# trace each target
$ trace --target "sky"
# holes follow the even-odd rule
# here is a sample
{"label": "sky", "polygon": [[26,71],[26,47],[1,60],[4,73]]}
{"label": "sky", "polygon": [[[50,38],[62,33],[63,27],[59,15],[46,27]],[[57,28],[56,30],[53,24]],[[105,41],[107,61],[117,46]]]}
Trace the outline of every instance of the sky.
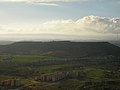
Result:
{"label": "sky", "polygon": [[120,0],[0,0],[0,40],[44,40],[48,39],[57,40],[94,40],[116,40],[117,38],[117,33],[119,36],[120,30]]}

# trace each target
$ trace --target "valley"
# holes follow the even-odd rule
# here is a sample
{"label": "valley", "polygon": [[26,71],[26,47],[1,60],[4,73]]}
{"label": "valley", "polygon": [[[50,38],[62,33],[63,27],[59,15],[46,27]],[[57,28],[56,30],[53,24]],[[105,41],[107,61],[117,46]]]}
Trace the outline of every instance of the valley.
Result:
{"label": "valley", "polygon": [[114,45],[107,42],[73,42],[63,41],[65,42],[59,41],[61,42],[21,42],[15,43],[8,45],[4,45],[0,46],[0,90],[119,90],[120,82],[120,48]]}

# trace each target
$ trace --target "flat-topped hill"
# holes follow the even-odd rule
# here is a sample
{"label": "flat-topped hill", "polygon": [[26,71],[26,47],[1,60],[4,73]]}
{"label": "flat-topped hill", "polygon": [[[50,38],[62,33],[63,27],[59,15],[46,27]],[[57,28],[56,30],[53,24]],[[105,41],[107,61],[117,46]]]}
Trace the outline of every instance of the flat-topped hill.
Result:
{"label": "flat-topped hill", "polygon": [[120,49],[119,47],[107,42],[78,42],[62,41],[54,41],[52,42],[18,42],[8,45],[0,45],[0,53],[8,53],[12,54],[10,53],[17,54],[40,54],[59,56],[66,57],[70,56],[68,57],[73,57],[90,56],[94,56],[111,55],[119,56],[120,54]]}

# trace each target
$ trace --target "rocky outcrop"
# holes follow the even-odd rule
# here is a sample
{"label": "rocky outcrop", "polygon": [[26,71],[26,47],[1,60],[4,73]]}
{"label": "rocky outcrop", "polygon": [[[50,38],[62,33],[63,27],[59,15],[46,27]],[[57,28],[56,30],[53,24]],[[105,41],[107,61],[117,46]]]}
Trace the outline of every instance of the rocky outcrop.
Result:
{"label": "rocky outcrop", "polygon": [[42,74],[39,76],[35,78],[35,80],[46,81],[57,81],[65,78],[69,75],[68,74],[67,72],[54,72],[56,73],[43,74]]}
{"label": "rocky outcrop", "polygon": [[21,80],[17,79],[8,79],[10,80],[5,80],[1,82],[0,83],[1,86],[8,87],[18,87],[22,85]]}
{"label": "rocky outcrop", "polygon": [[85,73],[81,72],[54,72],[56,73],[42,74],[40,76],[36,77],[35,78],[36,81],[51,82],[53,82],[58,81],[63,79],[72,78],[81,78],[85,77]]}

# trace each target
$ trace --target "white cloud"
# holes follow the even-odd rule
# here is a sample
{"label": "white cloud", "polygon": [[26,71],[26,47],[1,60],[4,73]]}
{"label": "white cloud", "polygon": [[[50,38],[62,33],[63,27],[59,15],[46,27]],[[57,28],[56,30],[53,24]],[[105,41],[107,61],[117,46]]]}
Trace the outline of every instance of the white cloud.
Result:
{"label": "white cloud", "polygon": [[87,0],[0,0],[0,2],[21,2],[28,3],[32,3],[40,5],[53,6],[61,6],[56,3],[58,2],[74,2],[85,1],[89,1]]}
{"label": "white cloud", "polygon": [[22,2],[35,3],[45,3],[58,2],[85,2],[98,1],[98,2],[109,1],[110,2],[111,1],[116,2],[120,2],[120,0],[0,0],[2,2]]}
{"label": "white cloud", "polygon": [[0,0],[1,1],[14,2],[30,2],[34,3],[32,2],[37,3],[42,3],[55,2],[73,2],[86,1],[95,1],[93,0]]}
{"label": "white cloud", "polygon": [[77,23],[81,26],[83,26],[83,29],[85,30],[89,29],[88,30],[94,31],[100,33],[118,33],[119,32],[120,34],[120,18],[108,18],[96,16],[89,16],[85,17],[77,21]]}
{"label": "white cloud", "polygon": [[35,4],[40,5],[51,6],[60,6],[60,5],[53,3],[32,3]]}
{"label": "white cloud", "polygon": [[44,33],[53,34],[57,34],[74,35],[94,35],[107,33],[105,34],[111,34],[120,33],[120,18],[108,18],[96,16],[86,16],[76,21],[72,20],[56,20],[50,21],[43,23],[33,26],[32,25],[28,25],[28,27],[24,27],[20,28],[21,26],[20,24],[20,27],[16,27],[16,25],[12,27],[8,26],[4,26],[4,28],[2,25],[2,30],[1,28],[0,33],[14,33],[29,34],[29,33],[33,34]]}
{"label": "white cloud", "polygon": [[83,18],[76,21],[70,20],[60,20],[50,21],[45,23],[39,26],[43,27],[40,30],[44,31],[60,33],[73,34],[83,34],[81,35],[88,34],[98,34],[102,33],[100,34],[106,33],[111,34],[120,33],[120,18],[108,18],[96,16],[85,16],[87,17],[83,17]]}

